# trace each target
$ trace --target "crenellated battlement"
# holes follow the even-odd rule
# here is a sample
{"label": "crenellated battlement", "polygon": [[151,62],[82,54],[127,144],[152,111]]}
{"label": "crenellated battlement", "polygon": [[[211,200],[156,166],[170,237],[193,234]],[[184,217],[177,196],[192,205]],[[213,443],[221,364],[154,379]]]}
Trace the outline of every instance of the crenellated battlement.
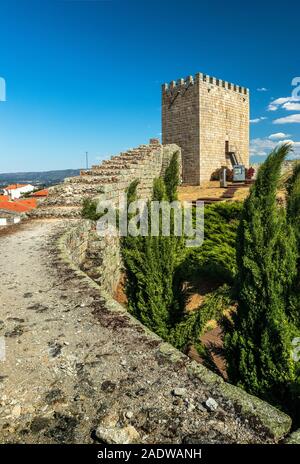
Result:
{"label": "crenellated battlement", "polygon": [[213,77],[203,73],[197,73],[193,76],[188,76],[185,78],[181,78],[176,81],[171,81],[170,83],[166,83],[162,84],[162,89],[163,93],[172,93],[176,89],[187,88],[194,84],[198,82],[204,82],[210,85],[219,87],[239,93],[245,95],[249,95],[249,89],[245,87],[234,84],[215,77]]}

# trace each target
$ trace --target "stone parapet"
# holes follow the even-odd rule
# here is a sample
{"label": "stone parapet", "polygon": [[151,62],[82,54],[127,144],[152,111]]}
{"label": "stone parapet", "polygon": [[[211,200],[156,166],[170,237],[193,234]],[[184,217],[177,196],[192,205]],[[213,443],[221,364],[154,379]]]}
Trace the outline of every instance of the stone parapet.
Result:
{"label": "stone parapet", "polygon": [[193,76],[188,76],[184,78],[177,79],[176,81],[171,81],[170,83],[166,83],[162,84],[162,93],[169,93],[182,88],[186,89],[189,86],[201,81],[229,90],[240,93],[244,95],[249,95],[249,89],[245,87],[237,85],[221,79],[202,73],[197,73]]}

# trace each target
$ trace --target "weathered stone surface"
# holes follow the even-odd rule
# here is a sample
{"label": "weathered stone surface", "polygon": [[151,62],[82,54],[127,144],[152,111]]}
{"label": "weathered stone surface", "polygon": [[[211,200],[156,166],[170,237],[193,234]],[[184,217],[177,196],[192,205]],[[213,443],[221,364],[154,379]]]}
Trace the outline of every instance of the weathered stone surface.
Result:
{"label": "weathered stone surface", "polygon": [[203,382],[211,386],[215,386],[217,392],[228,399],[242,416],[256,422],[259,425],[278,441],[289,432],[292,422],[290,417],[267,403],[254,396],[250,395],[240,388],[225,382],[223,379],[203,366],[194,362],[192,362],[188,369],[191,374],[197,376]]}
{"label": "weathered stone surface", "polygon": [[[108,444],[130,444],[139,443],[141,439],[140,435],[136,429],[131,425],[121,425],[119,422],[120,419],[116,413],[110,413],[102,418],[101,424],[97,427],[96,431],[96,435],[99,440]],[[129,414],[128,411],[124,416],[131,418],[133,415],[133,413]]]}
{"label": "weathered stone surface", "polygon": [[11,413],[13,417],[17,417],[16,418],[20,416],[21,414],[21,406],[19,405],[15,405],[13,408]]}
{"label": "weathered stone surface", "polygon": [[105,291],[113,294],[120,279],[121,269],[121,257],[119,240],[119,236],[114,236],[106,235],[102,237],[97,234],[95,230],[95,225],[92,221],[84,220],[79,220],[75,229],[70,227],[64,236],[63,248],[68,251],[70,261],[80,268],[89,276]]}
{"label": "weathered stone surface", "polygon": [[130,444],[139,443],[141,439],[139,434],[137,430],[131,425],[122,426],[118,424],[118,417],[112,414],[107,416],[103,419],[101,424],[97,427],[96,431],[96,435],[100,441],[104,442],[108,444]]}
{"label": "weathered stone surface", "polygon": [[211,397],[206,400],[205,405],[209,411],[216,411],[218,408],[218,403]]}
{"label": "weathered stone surface", "polygon": [[185,356],[171,345],[168,343],[164,343],[163,341],[159,347],[159,354],[172,362],[176,362],[182,360],[184,357]]}
{"label": "weathered stone surface", "polygon": [[267,403],[252,395],[248,394],[242,389],[225,382],[219,386],[218,389],[219,393],[231,401],[242,416],[249,419],[249,421],[257,421],[257,426],[261,426],[269,435],[274,437],[277,442],[289,432],[292,424],[292,419],[286,414]]}
{"label": "weathered stone surface", "polygon": [[297,430],[289,435],[285,440],[284,443],[287,444],[300,444],[300,429]]}
{"label": "weathered stone surface", "polygon": [[192,376],[196,376],[204,382],[209,385],[216,385],[223,384],[224,380],[219,376],[213,372],[209,370],[202,365],[194,361],[193,360],[188,367],[188,371]]}
{"label": "weathered stone surface", "polygon": [[174,396],[177,396],[181,397],[186,395],[187,394],[187,390],[184,388],[182,388],[178,387],[180,388],[175,388],[172,392]]}

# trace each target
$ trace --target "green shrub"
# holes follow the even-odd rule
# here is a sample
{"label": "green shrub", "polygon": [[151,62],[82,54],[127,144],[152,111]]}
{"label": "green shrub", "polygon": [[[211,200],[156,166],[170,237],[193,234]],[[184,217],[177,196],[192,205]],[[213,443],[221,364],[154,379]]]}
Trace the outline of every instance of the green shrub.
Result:
{"label": "green shrub", "polygon": [[197,309],[185,315],[182,319],[171,331],[169,339],[172,344],[180,350],[185,351],[190,344],[194,345],[200,354],[204,353],[202,347],[199,339],[203,332],[206,325],[209,320],[214,319],[218,321],[223,317],[224,310],[228,308],[232,301],[231,288],[225,284],[213,292],[207,295],[203,304]]}
{"label": "green shrub", "polygon": [[95,221],[96,221],[102,216],[98,213],[97,212],[97,202],[88,198],[83,200],[83,203],[81,212],[81,216],[85,219],[89,219]]}
{"label": "green shrub", "polygon": [[182,273],[190,278],[194,275],[203,275],[208,276],[225,283],[233,283],[237,268],[236,261],[236,237],[239,220],[243,206],[241,202],[221,202],[205,206],[204,227],[204,241],[202,246],[187,250],[187,256],[182,266]]}

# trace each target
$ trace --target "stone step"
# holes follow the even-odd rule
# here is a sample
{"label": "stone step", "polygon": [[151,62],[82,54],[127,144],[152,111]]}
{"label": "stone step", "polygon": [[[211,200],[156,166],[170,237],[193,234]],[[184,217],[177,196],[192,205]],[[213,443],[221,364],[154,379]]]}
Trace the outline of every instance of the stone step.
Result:
{"label": "stone step", "polygon": [[136,170],[136,168],[131,168],[129,171],[129,168],[123,169],[114,169],[106,168],[102,167],[101,169],[95,169],[93,168],[89,170],[81,171],[80,175],[83,176],[96,176],[101,177],[110,176],[110,177],[118,175],[118,176],[123,175],[127,175],[131,173],[131,170],[133,175]]}
{"label": "stone step", "polygon": [[126,158],[144,156],[150,155],[148,154],[151,153],[152,149],[140,149],[142,150],[130,151],[124,152],[119,155],[113,156],[111,159],[122,157],[120,158]]}
{"label": "stone step", "polygon": [[70,178],[67,183],[74,184],[78,184],[82,183],[87,184],[95,184],[99,185],[101,182],[101,184],[114,183],[118,182],[121,179],[117,176],[107,176],[103,175],[100,179],[99,176],[83,175],[85,176],[81,176]]}
{"label": "stone step", "polygon": [[115,163],[110,163],[112,164],[104,165],[96,165],[87,170],[83,170],[80,172],[85,174],[84,175],[88,174],[91,172],[107,172],[110,170],[114,172],[118,171],[119,170],[124,170],[124,171],[128,170],[132,168],[130,164],[128,163],[122,163],[124,164],[120,166],[119,164]]}
{"label": "stone step", "polygon": [[142,155],[142,154],[146,155],[148,153],[146,152],[141,153],[143,152],[136,150],[138,151],[136,151],[121,153],[118,155],[114,155],[110,157],[111,160],[120,159],[120,158],[124,159],[128,159],[135,158]]}
{"label": "stone step", "polygon": [[102,186],[106,185],[105,182],[100,181],[100,180],[97,176],[98,182],[89,182],[88,179],[85,183],[83,179],[79,178],[75,181],[70,182],[63,184],[63,189],[61,189],[59,194],[61,195],[65,195],[69,196],[74,194],[75,193],[79,193],[84,192],[93,194],[95,192],[100,192],[103,190]]}
{"label": "stone step", "polygon": [[147,160],[147,158],[142,157],[139,159],[135,157],[130,160],[131,161],[121,158],[122,159],[106,160],[106,161],[102,163],[101,167],[110,167],[115,166],[118,168],[121,166],[125,168],[128,168],[134,165],[139,164]]}
{"label": "stone step", "polygon": [[69,218],[77,218],[81,217],[81,207],[71,206],[67,206],[63,205],[65,206],[42,207],[34,209],[27,213],[27,215],[31,218],[53,218],[51,217],[62,218],[64,217]]}
{"label": "stone step", "polygon": [[107,161],[114,160],[123,160],[130,161],[134,159],[140,159],[142,158],[147,159],[152,152],[154,150],[150,150],[149,152],[144,151],[140,151],[136,153],[124,153],[120,155],[116,156],[112,156],[111,158],[104,160],[101,164]]}
{"label": "stone step", "polygon": [[84,200],[91,197],[91,195],[84,195],[80,194],[82,195],[76,195],[68,197],[50,198],[50,196],[44,204],[45,209],[46,208],[56,206],[72,206],[76,207],[80,206],[81,207]]}
{"label": "stone step", "polygon": [[32,212],[32,217],[80,217],[83,200],[86,198],[101,200],[109,200],[116,203],[121,195],[133,179],[140,179],[141,181],[138,187],[138,192],[141,197],[150,197],[152,189],[153,177],[157,170],[157,154],[162,155],[161,150],[161,146],[158,142],[148,145],[143,145],[129,150],[102,162],[98,165],[93,165],[91,169],[82,170],[80,176],[68,178],[61,184],[52,188],[48,197],[38,209]]}

